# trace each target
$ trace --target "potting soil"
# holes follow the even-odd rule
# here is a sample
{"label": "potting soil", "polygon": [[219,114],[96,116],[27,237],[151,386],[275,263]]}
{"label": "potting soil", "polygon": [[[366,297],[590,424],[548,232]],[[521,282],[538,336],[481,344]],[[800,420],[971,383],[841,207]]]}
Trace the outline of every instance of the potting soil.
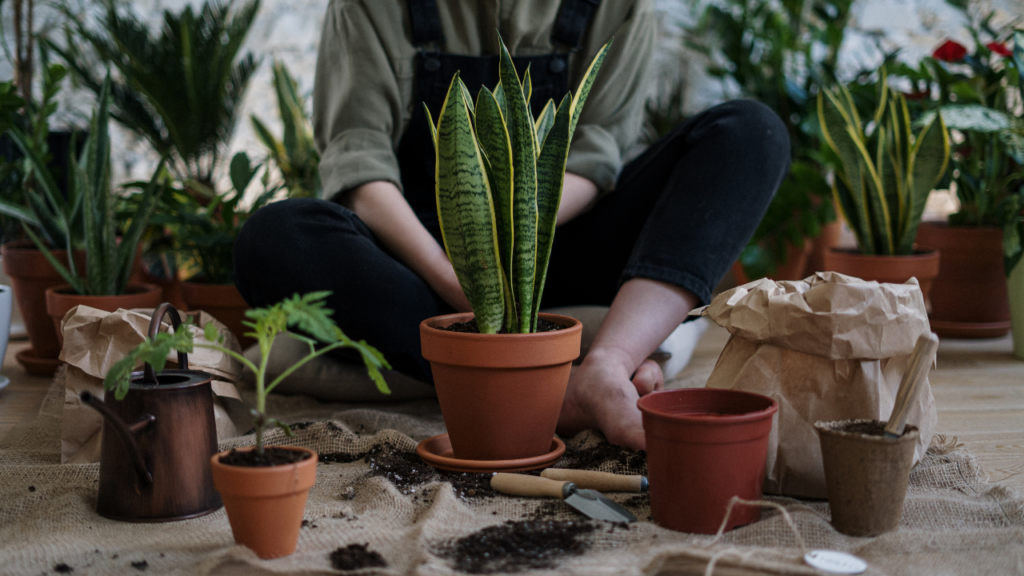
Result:
{"label": "potting soil", "polygon": [[[749,573],[818,574],[801,560],[804,552],[782,516],[773,509],[762,509],[762,520],[728,533],[712,546],[710,537],[672,532],[649,522],[649,498],[643,494],[605,494],[642,520],[628,525],[586,520],[558,499],[508,497],[489,493],[485,475],[446,474],[417,463],[414,453],[416,442],[444,431],[436,401],[422,401],[384,406],[325,404],[305,398],[272,396],[267,406],[271,415],[296,424],[293,438],[276,429],[267,434],[268,445],[304,445],[322,456],[305,511],[306,529],[301,530],[296,552],[288,557],[262,562],[247,548],[235,545],[224,509],[203,517],[162,524],[132,524],[101,518],[95,511],[100,465],[60,465],[60,420],[64,388],[59,380],[45,399],[37,420],[14,429],[0,444],[0,573],[13,575],[53,573],[56,569],[75,574],[137,574],[134,564],[146,560],[146,574],[323,574],[368,560],[375,553],[386,566],[365,566],[360,573],[441,575],[474,572],[504,573],[527,569],[533,574],[608,574],[703,573],[705,565],[714,558],[716,574],[742,568]],[[848,551],[869,562],[868,574],[1011,574],[1024,564],[1024,497],[1007,487],[990,484],[973,456],[949,442],[936,443],[912,472],[900,530],[874,538],[853,538],[839,534],[830,526],[828,502],[768,497],[786,508],[808,548]],[[646,473],[642,455],[610,447],[596,434],[584,433],[567,440],[567,455],[557,466],[576,465],[618,473]],[[223,441],[221,449],[253,445],[252,434]]]}
{"label": "potting soil", "polygon": [[[449,331],[465,333],[475,333],[479,334],[479,328],[475,318],[467,322],[455,323],[441,329]],[[536,332],[544,332],[561,330],[567,327],[544,319],[539,317]],[[498,332],[500,334],[508,334],[504,329]]]}
{"label": "potting soil", "polygon": [[220,462],[227,465],[245,467],[269,467],[278,465],[289,464],[305,460],[309,457],[308,453],[299,452],[273,447],[265,447],[262,454],[255,450],[247,450],[243,451],[233,450],[219,458]]}

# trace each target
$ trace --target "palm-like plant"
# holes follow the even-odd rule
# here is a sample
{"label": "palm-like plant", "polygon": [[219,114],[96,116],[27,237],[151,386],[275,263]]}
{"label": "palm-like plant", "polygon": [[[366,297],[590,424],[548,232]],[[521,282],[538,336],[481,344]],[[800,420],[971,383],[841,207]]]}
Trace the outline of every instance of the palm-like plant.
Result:
{"label": "palm-like plant", "polygon": [[[115,2],[108,3],[100,20],[100,31],[91,30],[82,20],[75,19],[74,29],[68,28],[67,47],[80,44],[74,33],[92,47],[100,60],[117,69],[123,79],[112,85],[112,116],[147,140],[159,154],[173,158],[171,167],[181,181],[196,181],[210,187],[213,180],[212,173],[235,126],[236,114],[251,76],[259,64],[251,52],[238,57],[243,42],[259,9],[259,0],[252,0],[233,10],[233,0],[224,3],[207,1],[197,12],[187,5],[180,14],[165,11],[160,35],[153,34],[138,17],[129,11],[120,12]],[[77,52],[48,43],[64,60],[83,84],[98,94],[103,83]]]}
{"label": "palm-like plant", "polygon": [[315,146],[311,123],[306,113],[305,101],[299,93],[297,83],[289,73],[283,62],[275,61],[273,68],[273,85],[277,96],[279,111],[283,126],[282,140],[278,140],[263,123],[255,115],[251,116],[253,127],[257,135],[267,149],[271,158],[280,170],[289,197],[320,197],[322,190],[318,167],[320,158]]}

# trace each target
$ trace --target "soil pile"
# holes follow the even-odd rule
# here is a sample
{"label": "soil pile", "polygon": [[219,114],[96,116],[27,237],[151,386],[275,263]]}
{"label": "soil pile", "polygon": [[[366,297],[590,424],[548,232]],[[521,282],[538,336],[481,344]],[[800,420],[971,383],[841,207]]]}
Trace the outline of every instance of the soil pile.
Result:
{"label": "soil pile", "polygon": [[504,524],[488,527],[442,546],[435,554],[452,562],[452,567],[458,571],[474,574],[485,574],[499,572],[516,572],[554,567],[558,558],[580,555],[589,548],[590,543],[582,537],[596,529],[590,521],[535,521],[517,522],[509,521]]}
{"label": "soil pile", "polygon": [[344,571],[356,570],[364,568],[375,567],[386,567],[387,563],[379,553],[368,549],[368,544],[351,544],[346,547],[339,547],[330,554],[329,558],[334,569]]}

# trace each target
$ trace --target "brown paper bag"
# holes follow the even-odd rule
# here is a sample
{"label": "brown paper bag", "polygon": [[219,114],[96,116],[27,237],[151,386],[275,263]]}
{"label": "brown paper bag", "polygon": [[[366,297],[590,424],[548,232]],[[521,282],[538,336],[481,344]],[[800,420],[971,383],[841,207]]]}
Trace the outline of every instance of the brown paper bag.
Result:
{"label": "brown paper bag", "polygon": [[[102,426],[102,419],[96,411],[80,403],[79,394],[85,390],[102,399],[104,394],[102,380],[112,366],[146,338],[153,310],[120,310],[111,313],[85,306],[78,306],[68,312],[62,323],[64,342],[60,359],[68,364],[65,381],[65,399],[63,411],[61,463],[87,463],[99,461]],[[196,348],[188,357],[190,368],[205,371],[213,375],[214,415],[219,439],[237,436],[237,429],[229,415],[226,402],[242,402],[235,385],[242,373],[240,362],[225,354],[213,350]],[[224,345],[235,351],[241,351],[237,340],[226,327],[205,312],[199,312],[191,329],[196,342],[207,342],[202,330],[211,321],[226,338]],[[169,355],[168,367],[177,367],[177,353]],[[170,328],[169,317],[164,317],[162,331]]]}
{"label": "brown paper bag", "polygon": [[[732,334],[705,386],[754,392],[776,399],[779,406],[769,441],[764,492],[825,499],[826,493],[819,441],[813,427],[814,422],[857,418],[887,420],[892,411],[899,384],[918,337],[930,330],[923,296],[915,278],[904,284],[881,284],[826,271],[801,281],[758,280],[720,294],[710,305],[694,312],[708,316]],[[930,385],[925,382],[907,420],[921,429],[914,462],[924,455],[934,433],[937,417]]]}

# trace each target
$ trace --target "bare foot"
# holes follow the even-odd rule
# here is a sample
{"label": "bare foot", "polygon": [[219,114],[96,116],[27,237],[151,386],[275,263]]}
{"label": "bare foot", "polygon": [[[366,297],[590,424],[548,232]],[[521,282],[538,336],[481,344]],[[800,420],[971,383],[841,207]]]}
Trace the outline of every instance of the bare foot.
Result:
{"label": "bare foot", "polygon": [[565,436],[571,436],[585,429],[595,428],[601,431],[611,443],[637,450],[645,449],[645,443],[640,412],[636,405],[637,398],[664,387],[664,378],[658,364],[646,359],[631,375],[630,361],[625,354],[614,349],[592,349],[579,367],[572,373],[559,419],[558,434]]}

